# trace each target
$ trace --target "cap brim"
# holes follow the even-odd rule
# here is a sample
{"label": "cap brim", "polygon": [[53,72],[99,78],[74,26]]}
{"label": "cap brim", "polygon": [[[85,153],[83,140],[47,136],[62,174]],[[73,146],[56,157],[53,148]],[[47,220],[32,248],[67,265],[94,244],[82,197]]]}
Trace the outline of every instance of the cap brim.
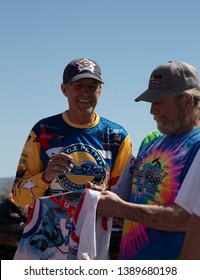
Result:
{"label": "cap brim", "polygon": [[72,83],[81,79],[88,78],[94,79],[102,83],[103,83],[102,79],[99,77],[93,74],[87,73],[83,73],[85,74],[81,74],[77,75],[70,80],[69,83]]}
{"label": "cap brim", "polygon": [[143,101],[150,102],[154,102],[158,101],[162,99],[171,93],[173,92],[166,91],[154,90],[148,90],[150,89],[147,90],[140,95],[135,99],[135,102]]}

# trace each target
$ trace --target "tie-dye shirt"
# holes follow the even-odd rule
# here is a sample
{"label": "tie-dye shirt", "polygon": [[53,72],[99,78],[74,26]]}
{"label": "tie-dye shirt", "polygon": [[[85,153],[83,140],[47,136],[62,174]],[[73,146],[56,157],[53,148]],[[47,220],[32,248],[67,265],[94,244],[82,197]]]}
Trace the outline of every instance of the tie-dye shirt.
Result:
{"label": "tie-dye shirt", "polygon": [[[169,205],[173,204],[182,182],[200,146],[200,128],[196,128],[191,131],[182,135],[174,136],[162,135],[155,132],[150,135],[143,141],[138,153],[137,158],[134,163],[132,187],[130,202],[138,204],[161,205]],[[175,259],[179,258],[182,247],[185,234],[184,232],[170,232],[154,229],[135,222],[126,220],[124,224],[123,234],[120,247],[120,259],[144,259],[148,260],[153,259]]]}

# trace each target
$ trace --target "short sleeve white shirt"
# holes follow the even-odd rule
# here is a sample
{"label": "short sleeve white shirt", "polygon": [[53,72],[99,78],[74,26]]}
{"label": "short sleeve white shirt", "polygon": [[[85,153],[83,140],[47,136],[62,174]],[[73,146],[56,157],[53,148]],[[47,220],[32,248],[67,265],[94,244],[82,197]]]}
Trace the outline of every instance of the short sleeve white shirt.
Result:
{"label": "short sleeve white shirt", "polygon": [[188,171],[179,191],[177,196],[174,202],[183,208],[191,214],[194,213],[200,216],[200,150],[199,150],[196,155]]}
{"label": "short sleeve white shirt", "polygon": [[199,216],[200,216],[200,192],[199,194],[194,207],[193,212],[194,213]]}

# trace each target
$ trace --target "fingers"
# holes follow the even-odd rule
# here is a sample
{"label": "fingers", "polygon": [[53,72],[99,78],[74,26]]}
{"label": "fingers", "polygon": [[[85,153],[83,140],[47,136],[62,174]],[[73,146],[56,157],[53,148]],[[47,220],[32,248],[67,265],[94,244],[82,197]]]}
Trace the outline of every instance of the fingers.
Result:
{"label": "fingers", "polygon": [[49,164],[50,168],[57,172],[66,173],[70,171],[73,167],[72,157],[69,156],[63,153],[59,154],[51,157],[50,161],[49,159]]}
{"label": "fingers", "polygon": [[100,191],[100,192],[104,189],[100,186],[96,185],[89,181],[85,183],[85,187],[88,188],[98,191]]}
{"label": "fingers", "polygon": [[59,153],[61,154],[58,154],[54,156],[53,155],[49,161],[50,166],[52,163],[54,166],[57,165],[63,167],[65,167],[69,169],[72,169],[73,167],[73,161],[72,157],[63,153]]}
{"label": "fingers", "polygon": [[85,183],[85,187],[88,188],[92,188],[93,183],[89,181]]}
{"label": "fingers", "polygon": [[48,163],[48,165],[45,171],[45,176],[46,180],[51,181],[53,181],[57,176],[65,174],[69,172],[70,172],[73,167],[73,164],[72,157],[66,154],[62,153],[56,155],[51,157]]}

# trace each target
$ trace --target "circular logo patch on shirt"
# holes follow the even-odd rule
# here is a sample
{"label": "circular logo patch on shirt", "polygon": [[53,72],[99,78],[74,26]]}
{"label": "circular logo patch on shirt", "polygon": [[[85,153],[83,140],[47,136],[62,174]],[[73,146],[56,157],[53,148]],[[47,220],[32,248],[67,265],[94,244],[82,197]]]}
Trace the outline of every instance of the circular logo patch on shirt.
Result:
{"label": "circular logo patch on shirt", "polygon": [[80,190],[84,188],[87,181],[90,181],[95,184],[100,185],[104,180],[106,175],[106,171],[104,167],[105,166],[105,162],[101,154],[95,149],[92,146],[80,143],[78,143],[66,147],[60,151],[73,157],[73,166],[72,170],[64,175],[56,177],[58,181],[63,188],[70,191]]}

